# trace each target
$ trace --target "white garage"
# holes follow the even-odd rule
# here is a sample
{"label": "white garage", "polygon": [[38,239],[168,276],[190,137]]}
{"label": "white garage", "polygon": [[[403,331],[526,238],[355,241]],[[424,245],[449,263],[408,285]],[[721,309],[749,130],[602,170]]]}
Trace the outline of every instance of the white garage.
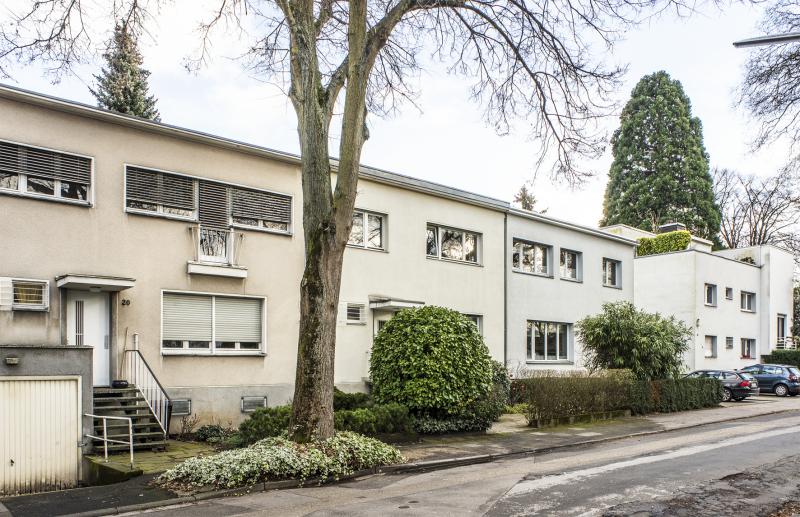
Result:
{"label": "white garage", "polygon": [[11,376],[0,377],[0,494],[9,495],[33,493],[75,487],[80,477],[81,451],[79,444],[81,437],[81,378],[77,376]]}

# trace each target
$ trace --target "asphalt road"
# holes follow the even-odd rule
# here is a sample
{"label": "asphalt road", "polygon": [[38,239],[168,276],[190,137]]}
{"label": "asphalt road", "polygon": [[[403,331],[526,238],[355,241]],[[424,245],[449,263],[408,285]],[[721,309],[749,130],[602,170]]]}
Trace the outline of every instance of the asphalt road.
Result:
{"label": "asphalt road", "polygon": [[[583,516],[620,515],[657,515],[763,515],[785,500],[800,500],[798,465],[800,461],[800,412],[792,412],[625,440],[538,456],[417,474],[374,476],[337,485],[278,491],[208,501],[181,507],[165,508],[147,513],[166,516],[283,515],[345,516],[476,515],[502,516],[531,515]],[[728,484],[721,488],[720,483],[744,479],[747,485]]]}

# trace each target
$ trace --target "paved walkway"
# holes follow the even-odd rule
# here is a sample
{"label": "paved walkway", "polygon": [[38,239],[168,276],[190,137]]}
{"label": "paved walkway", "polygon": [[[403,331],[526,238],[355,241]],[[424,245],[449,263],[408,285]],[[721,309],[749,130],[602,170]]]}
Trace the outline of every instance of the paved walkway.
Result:
{"label": "paved walkway", "polygon": [[[645,433],[653,433],[786,411],[800,411],[800,398],[778,398],[766,395],[738,403],[728,403],[719,408],[670,414],[625,418],[610,421],[537,430],[528,428],[520,415],[505,415],[488,434],[428,437],[417,443],[403,445],[399,447],[410,463],[425,469],[425,462],[457,459],[471,456],[522,453],[572,445],[579,446],[595,440],[605,440]],[[166,501],[177,496],[169,491],[154,488],[146,484],[153,476],[145,476],[110,486],[85,488],[51,493],[0,499],[0,517],[5,507],[13,516],[52,516],[105,509],[114,514],[117,508],[153,501]]]}

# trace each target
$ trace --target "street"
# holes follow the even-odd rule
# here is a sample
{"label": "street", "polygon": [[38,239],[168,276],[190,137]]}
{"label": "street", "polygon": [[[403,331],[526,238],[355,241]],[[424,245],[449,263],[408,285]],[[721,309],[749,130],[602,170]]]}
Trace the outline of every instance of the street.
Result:
{"label": "street", "polygon": [[[560,452],[424,473],[374,476],[335,485],[259,493],[155,510],[147,513],[168,516],[274,515],[482,515],[499,516],[522,515],[709,515],[768,515],[785,502],[800,499],[800,480],[797,475],[800,452],[797,430],[800,412],[791,412],[618,441]],[[738,480],[746,480],[745,487],[737,487]]]}

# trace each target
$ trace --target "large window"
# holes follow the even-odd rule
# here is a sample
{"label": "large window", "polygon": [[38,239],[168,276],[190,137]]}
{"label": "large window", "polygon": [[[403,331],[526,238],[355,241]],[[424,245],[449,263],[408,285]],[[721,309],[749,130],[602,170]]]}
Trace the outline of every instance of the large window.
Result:
{"label": "large window", "polygon": [[560,275],[562,279],[580,281],[582,278],[582,274],[581,270],[582,266],[582,253],[570,250],[562,249],[560,251]]}
{"label": "large window", "polygon": [[428,224],[426,234],[426,253],[429,258],[433,258],[471,263],[479,263],[480,257],[480,234],[473,232]]}
{"label": "large window", "polygon": [[704,352],[704,358],[717,358],[717,337],[713,336],[705,335]]}
{"label": "large window", "polygon": [[202,227],[218,230],[233,227],[283,233],[291,231],[291,210],[292,200],[290,196],[177,174],[138,167],[127,166],[125,181],[125,207],[128,212],[182,219],[199,222]]}
{"label": "large window", "polygon": [[0,277],[0,311],[4,308],[14,310],[46,311],[49,307],[49,283],[45,280]]}
{"label": "large window", "polygon": [[92,175],[92,159],[88,157],[28,146],[0,140],[0,193],[13,194],[75,203],[89,204]]}
{"label": "large window", "polygon": [[384,250],[385,246],[386,216],[379,214],[357,210],[353,214],[351,231],[348,243],[349,246],[378,250]]}
{"label": "large window", "polygon": [[755,339],[749,338],[741,338],[741,357],[744,358],[750,359],[755,357]]}
{"label": "large window", "polygon": [[608,287],[621,288],[621,263],[620,261],[607,258],[603,258],[602,267],[603,265],[603,285]]}
{"label": "large window", "polygon": [[713,284],[704,284],[704,302],[706,306],[710,306],[715,307],[717,304],[717,286]]}
{"label": "large window", "polygon": [[547,245],[518,239],[513,239],[512,262],[512,267],[516,271],[546,276],[552,276],[551,261],[552,247]]}
{"label": "large window", "polygon": [[740,301],[741,299],[741,310],[747,312],[755,312],[756,308],[755,301],[756,296],[755,293],[748,292],[742,291]]}
{"label": "large window", "polygon": [[252,298],[165,292],[162,299],[162,354],[221,354],[230,353],[249,354],[262,353],[264,298]]}
{"label": "large window", "polygon": [[528,361],[569,361],[572,336],[572,325],[565,323],[534,321],[527,321],[527,343],[526,356]]}

